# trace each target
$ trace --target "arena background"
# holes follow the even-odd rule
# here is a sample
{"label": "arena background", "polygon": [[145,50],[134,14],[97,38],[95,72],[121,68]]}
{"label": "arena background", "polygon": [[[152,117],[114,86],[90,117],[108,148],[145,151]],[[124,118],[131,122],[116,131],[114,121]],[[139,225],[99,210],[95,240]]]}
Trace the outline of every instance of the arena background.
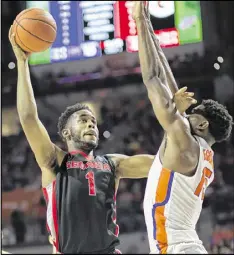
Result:
{"label": "arena background", "polygon": [[[162,138],[162,130],[154,116],[141,78],[134,25],[127,20],[127,8],[131,8],[131,1],[108,1],[107,5],[113,6],[110,22],[111,26],[101,34],[97,32],[90,34],[89,22],[84,22],[85,8],[92,8],[95,13],[96,5],[91,4],[87,7],[87,1],[73,2],[67,1],[39,2],[39,7],[47,9],[57,17],[65,15],[67,9],[60,6],[68,6],[77,8],[75,14],[70,15],[69,26],[70,37],[66,38],[59,36],[51,51],[31,56],[31,76],[40,118],[47,129],[53,141],[60,146],[64,147],[57,134],[57,119],[66,106],[81,102],[87,103],[95,112],[98,118],[100,133],[100,144],[96,153],[112,153],[116,152],[131,155],[142,153],[155,154]],[[42,196],[40,171],[20,125],[16,108],[16,94],[17,74],[15,58],[8,40],[8,31],[16,15],[22,10],[38,3],[9,1],[1,1],[2,20],[1,25],[1,60],[2,74],[1,78],[2,128],[1,176],[2,180],[2,208],[1,213],[3,238],[2,249],[15,253],[51,253],[52,249],[49,243],[45,225],[45,202]],[[212,98],[224,103],[233,116],[234,90],[234,39],[233,35],[234,27],[234,4],[230,1],[187,1],[186,5],[183,1],[172,4],[180,8],[152,18],[156,33],[159,38],[179,86],[188,86],[189,90],[194,92],[198,100]],[[197,226],[198,233],[210,253],[234,253],[234,148],[234,135],[228,141],[215,146],[215,180],[206,193],[202,214]],[[123,253],[149,253],[148,243],[142,208],[142,203],[146,179],[137,180],[121,179],[117,199],[117,222],[120,227],[121,249]],[[75,32],[74,27],[78,17],[86,29]],[[155,12],[161,14],[166,10],[160,9]],[[118,24],[119,35],[116,31],[116,19]],[[117,10],[121,10],[121,15],[117,16]],[[102,38],[101,43],[93,39]],[[67,54],[71,48],[74,54]],[[179,32],[180,40],[176,40]],[[162,6],[167,1],[161,1]]]}

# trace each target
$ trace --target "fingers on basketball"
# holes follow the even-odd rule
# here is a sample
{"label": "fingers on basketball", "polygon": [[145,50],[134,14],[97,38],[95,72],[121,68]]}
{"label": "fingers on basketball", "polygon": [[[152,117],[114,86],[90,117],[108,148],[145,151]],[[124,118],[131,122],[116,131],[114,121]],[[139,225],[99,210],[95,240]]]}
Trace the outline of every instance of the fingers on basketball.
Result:
{"label": "fingers on basketball", "polygon": [[12,26],[11,25],[9,32],[9,39],[12,45],[15,46],[16,42],[15,44],[14,34],[12,30]]}
{"label": "fingers on basketball", "polygon": [[11,25],[9,32],[9,39],[12,45],[14,50],[17,49],[15,50],[20,50],[24,58],[25,58],[30,55],[30,53],[26,53],[16,44],[15,39],[15,35],[12,30],[12,26]]}
{"label": "fingers on basketball", "polygon": [[15,35],[13,32],[10,36],[10,41],[13,47],[14,48],[18,48],[18,46],[15,41]]}
{"label": "fingers on basketball", "polygon": [[19,46],[16,44],[15,39],[15,34],[13,34],[12,33],[11,38],[10,40],[13,47],[13,49],[19,49]]}
{"label": "fingers on basketball", "polygon": [[9,31],[8,36],[9,40],[11,40],[12,28],[12,27],[11,25]]}

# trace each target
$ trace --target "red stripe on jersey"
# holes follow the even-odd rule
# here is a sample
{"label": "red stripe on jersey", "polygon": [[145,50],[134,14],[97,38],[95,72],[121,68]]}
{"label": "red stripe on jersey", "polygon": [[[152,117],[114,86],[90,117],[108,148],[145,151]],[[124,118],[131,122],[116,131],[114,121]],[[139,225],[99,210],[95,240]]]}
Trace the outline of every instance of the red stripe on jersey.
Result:
{"label": "red stripe on jersey", "polygon": [[81,155],[87,159],[89,160],[93,160],[93,156],[91,155],[89,155],[84,152],[80,150],[76,150],[68,152],[72,155],[80,154]]}
{"label": "red stripe on jersey", "polygon": [[113,198],[114,202],[114,217],[112,219],[115,225],[116,225],[115,231],[114,235],[118,237],[119,233],[119,227],[116,223],[117,214],[116,209],[116,197],[117,191],[116,191]]}
{"label": "red stripe on jersey", "polygon": [[58,238],[58,223],[57,212],[56,195],[56,181],[53,182],[52,200],[52,212],[54,224],[55,232],[56,235],[55,246],[57,250],[58,252],[59,250],[58,243],[59,245]]}
{"label": "red stripe on jersey", "polygon": [[[48,205],[49,200],[48,193],[46,188],[42,188],[43,194],[47,204]],[[47,230],[51,235],[51,231],[47,222],[46,220],[46,226]]]}

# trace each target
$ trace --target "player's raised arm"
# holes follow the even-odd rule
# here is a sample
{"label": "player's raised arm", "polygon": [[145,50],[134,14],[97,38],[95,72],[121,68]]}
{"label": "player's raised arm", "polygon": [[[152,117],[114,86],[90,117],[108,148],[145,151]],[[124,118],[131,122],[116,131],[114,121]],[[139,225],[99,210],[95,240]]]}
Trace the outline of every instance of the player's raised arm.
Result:
{"label": "player's raised arm", "polygon": [[165,72],[160,60],[159,56],[154,46],[154,42],[151,36],[150,32],[148,28],[148,22],[147,22],[145,9],[143,1],[134,1],[133,14],[133,18],[135,19],[138,32],[138,43],[140,63],[142,75],[144,83],[145,83],[149,81],[156,76],[160,78],[162,82],[165,82]]}
{"label": "player's raised arm", "polygon": [[115,164],[116,168],[116,172],[117,178],[143,178],[148,176],[149,171],[154,159],[154,155],[142,154],[132,156],[128,156],[120,154],[109,154],[106,156],[109,156]]}
{"label": "player's raised arm", "polygon": [[37,108],[31,83],[28,62],[28,58],[27,54],[22,51],[15,42],[14,35],[11,28],[9,34],[9,39],[11,43],[14,52],[17,60],[18,75],[17,90],[17,108],[21,125],[23,129],[29,143],[35,155],[37,161],[39,165],[42,169],[45,168],[50,167],[51,162],[55,159],[55,146],[51,141],[49,136],[45,128],[39,119],[38,116]]}
{"label": "player's raised arm", "polygon": [[[149,6],[149,1],[144,1],[145,3],[145,8],[143,9],[146,21],[147,21],[148,28],[152,38],[154,45],[159,57],[160,62],[158,62],[158,65],[160,65],[160,69],[164,68],[164,72],[162,72],[160,78],[162,83],[163,83],[168,86],[173,96],[173,99],[176,105],[176,107],[181,114],[184,114],[187,109],[192,105],[197,103],[197,101],[193,98],[194,94],[195,93],[187,92],[187,87],[182,88],[179,90],[175,79],[169,64],[164,53],[161,48],[160,43],[154,32],[150,19]],[[147,66],[145,66],[146,70]]]}
{"label": "player's raised arm", "polygon": [[139,55],[142,73],[143,80],[148,92],[148,95],[153,107],[156,116],[159,122],[163,128],[167,133],[169,138],[176,140],[181,148],[187,148],[191,141],[192,137],[190,133],[190,129],[188,124],[183,119],[182,115],[178,112],[172,96],[171,92],[165,83],[166,82],[163,77],[165,77],[165,71],[161,64],[160,58],[158,53],[155,47],[154,42],[150,33],[147,22],[145,12],[145,7],[143,1],[135,2],[133,15],[136,22],[138,33],[138,37]]}
{"label": "player's raised arm", "polygon": [[149,6],[149,1],[145,1],[146,3],[146,5],[144,9],[145,13],[146,21],[147,19],[148,28],[150,32],[154,45],[158,53],[161,64],[163,66],[165,73],[165,78],[168,86],[173,95],[178,91],[178,87],[171,69],[169,64],[164,53],[161,48],[160,43],[154,32],[150,19]]}
{"label": "player's raised arm", "polygon": [[195,93],[189,92],[187,92],[187,87],[184,87],[179,90],[176,81],[169,64],[165,55],[160,45],[159,39],[155,35],[153,27],[150,20],[149,5],[149,1],[145,1],[146,3],[145,11],[148,28],[149,30],[154,43],[154,45],[158,53],[161,64],[163,66],[165,73],[165,78],[166,84],[169,88],[171,92],[174,96],[174,101],[176,105],[176,107],[181,114],[184,114],[187,109],[192,105],[197,103],[197,101],[193,98],[194,94]]}

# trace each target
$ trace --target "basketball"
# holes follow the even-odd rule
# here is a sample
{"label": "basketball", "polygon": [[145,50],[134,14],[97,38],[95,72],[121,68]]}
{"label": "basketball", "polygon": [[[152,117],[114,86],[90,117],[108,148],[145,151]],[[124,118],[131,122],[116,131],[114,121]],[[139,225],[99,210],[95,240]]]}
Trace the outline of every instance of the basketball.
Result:
{"label": "basketball", "polygon": [[15,40],[18,46],[23,50],[30,53],[35,52],[40,52],[44,51],[50,47],[53,43],[55,41],[57,29],[56,23],[52,15],[48,12],[42,9],[38,8],[30,8],[25,10],[18,14],[14,21],[13,26],[13,33],[15,33]]}

